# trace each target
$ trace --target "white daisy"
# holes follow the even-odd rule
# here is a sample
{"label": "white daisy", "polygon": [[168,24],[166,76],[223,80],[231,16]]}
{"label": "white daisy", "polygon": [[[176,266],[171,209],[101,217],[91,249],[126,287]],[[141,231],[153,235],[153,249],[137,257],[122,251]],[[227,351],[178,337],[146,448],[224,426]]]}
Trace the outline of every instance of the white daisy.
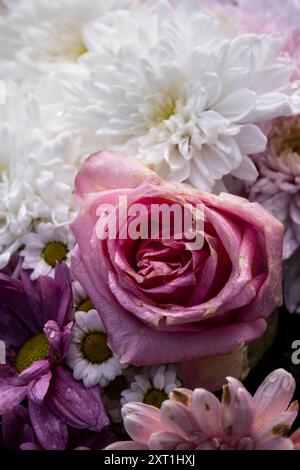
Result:
{"label": "white daisy", "polygon": [[37,226],[36,231],[25,235],[22,239],[22,242],[25,246],[19,255],[23,257],[23,268],[32,270],[31,279],[34,280],[43,275],[46,276],[53,276],[54,274],[56,262],[66,262],[69,266],[70,262],[71,252],[75,245],[75,241],[73,236],[69,229],[68,225],[58,227],[50,223],[39,223]]}
{"label": "white daisy", "polygon": [[130,387],[121,393],[121,405],[132,402],[140,402],[160,408],[163,401],[167,400],[173,389],[182,386],[178,376],[177,366],[170,364],[172,365],[164,365],[148,367],[143,367],[140,374],[135,375],[134,380],[130,385]]}
{"label": "white daisy", "polygon": [[287,85],[291,72],[289,64],[278,56],[281,42],[278,38],[240,33],[240,25],[235,27],[228,16],[205,12],[192,0],[182,1],[176,10],[166,1],[157,1],[157,10],[150,14],[147,7],[140,7],[129,13],[125,11],[107,15],[101,25],[90,25],[89,34],[97,45],[97,52],[92,52],[81,59],[89,72],[80,82],[71,80],[65,85],[73,93],[76,101],[60,124],[76,130],[90,141],[96,137],[99,148],[108,148],[123,151],[134,157],[138,155],[162,176],[173,182],[186,182],[204,190],[212,190],[217,182],[229,174],[252,182],[257,176],[257,170],[247,155],[262,152],[265,148],[267,140],[257,124],[280,115],[288,115],[300,111],[299,97],[286,95],[282,90],[283,85]]}
{"label": "white daisy", "polygon": [[73,375],[76,380],[83,380],[85,387],[91,387],[99,383],[102,388],[106,386],[118,376],[127,365],[121,364],[119,360],[112,352],[107,343],[107,339],[105,329],[98,313],[94,308],[88,312],[78,311],[75,314],[75,325],[74,325],[69,349],[66,360],[68,364],[73,371]]}
{"label": "white daisy", "polygon": [[122,408],[121,401],[121,395],[123,391],[127,389],[130,385],[134,378],[137,373],[137,368],[130,366],[123,371],[122,375],[118,376],[104,388],[102,390],[102,396],[105,407],[111,419],[115,423],[122,423],[123,419],[122,420],[121,409]]}
{"label": "white daisy", "polygon": [[96,21],[101,22],[101,18],[106,12],[122,8],[128,8],[131,0],[32,0],[28,1],[20,0],[8,0],[6,15],[0,19],[0,76],[19,80],[56,70],[61,70],[65,67],[74,68],[80,57],[93,48],[93,44],[86,35],[86,29],[91,22]]}
{"label": "white daisy", "polygon": [[[6,83],[6,103],[0,106],[0,252],[2,252],[0,263],[8,260],[9,254],[18,248],[22,236],[32,230],[32,221],[40,220],[58,225],[69,223],[75,216],[77,212],[77,204],[73,194],[74,186],[74,180],[79,168],[82,155],[80,140],[71,134],[61,133],[55,135],[50,132],[48,126],[56,114],[60,94],[56,95],[47,78],[47,83],[43,82],[40,86],[44,88],[44,95],[42,107],[38,103],[35,96],[28,97],[25,91],[13,83]],[[42,92],[37,88],[37,95]]]}
{"label": "white daisy", "polygon": [[74,305],[75,311],[78,311],[87,312],[90,310],[94,309],[94,307],[89,297],[82,286],[79,282],[75,280],[75,281],[72,282],[72,286]]}

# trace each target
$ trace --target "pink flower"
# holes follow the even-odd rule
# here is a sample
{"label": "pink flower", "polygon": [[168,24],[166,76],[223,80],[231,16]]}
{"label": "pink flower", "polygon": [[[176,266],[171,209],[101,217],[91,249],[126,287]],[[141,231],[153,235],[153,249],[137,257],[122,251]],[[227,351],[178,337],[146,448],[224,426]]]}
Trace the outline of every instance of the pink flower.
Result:
{"label": "pink flower", "polygon": [[289,373],[281,368],[269,374],[252,398],[241,382],[231,377],[227,378],[228,384],[223,387],[223,395],[221,404],[212,393],[200,388],[191,391],[186,389],[177,389],[172,392],[170,400],[165,401],[160,410],[148,405],[137,403],[126,404],[122,409],[122,413],[126,430],[133,441],[113,443],[106,450],[136,450],[140,449],[161,450],[225,450],[229,449],[242,450],[293,450],[300,447],[300,429],[288,439],[287,434],[297,415],[298,409],[298,402],[293,402],[289,407],[295,388],[295,381]]}
{"label": "pink flower", "polygon": [[[180,186],[169,185],[148,169],[133,162],[122,154],[103,152],[90,157],[77,177],[76,192],[81,204],[81,209],[72,227],[78,243],[72,262],[74,273],[87,292],[101,316],[108,335],[109,346],[123,361],[136,365],[149,365],[189,360],[195,358],[229,353],[240,346],[260,337],[266,328],[266,319],[281,302],[281,263],[283,230],[281,224],[258,204],[251,204],[245,199],[227,194],[216,196]],[[164,203],[169,206],[176,203],[182,208],[187,202],[193,208],[201,204],[204,218],[204,244],[202,248],[192,249],[184,236],[179,240],[163,238],[160,234],[156,239],[99,239],[99,227],[104,227],[103,204],[118,205],[120,195],[127,198],[129,208],[135,203],[144,203],[149,219],[153,216],[154,204]]]}
{"label": "pink flower", "polygon": [[283,258],[289,258],[300,245],[300,140],[299,136],[300,130],[300,117],[297,116],[289,118],[281,118],[277,119],[273,122],[271,131],[269,135],[268,146],[265,152],[254,158],[259,171],[259,177],[256,183],[252,187],[250,193],[250,199],[261,204],[283,223],[285,228]]}

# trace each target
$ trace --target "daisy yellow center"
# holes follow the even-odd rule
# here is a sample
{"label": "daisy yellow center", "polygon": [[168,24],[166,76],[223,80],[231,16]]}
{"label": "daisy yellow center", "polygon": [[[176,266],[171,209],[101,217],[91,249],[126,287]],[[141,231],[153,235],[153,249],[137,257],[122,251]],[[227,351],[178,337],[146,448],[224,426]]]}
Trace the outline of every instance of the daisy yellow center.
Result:
{"label": "daisy yellow center", "polygon": [[94,305],[92,303],[90,299],[86,299],[78,305],[78,309],[79,311],[88,312],[90,310],[94,309]]}
{"label": "daisy yellow center", "polygon": [[64,243],[56,241],[55,241],[48,243],[43,250],[42,255],[46,263],[52,267],[55,267],[56,262],[61,262],[66,260],[68,252],[68,248],[67,247]]}
{"label": "daisy yellow center", "polygon": [[107,385],[104,390],[106,395],[111,399],[114,400],[120,400],[121,394],[121,392],[127,388],[128,384],[124,376],[118,376],[118,377]]}
{"label": "daisy yellow center", "polygon": [[106,334],[97,332],[93,333],[90,333],[85,336],[82,341],[81,346],[81,350],[83,355],[85,359],[92,363],[97,364],[101,364],[106,361],[112,357],[112,353],[110,349],[107,344],[107,339]]}
{"label": "daisy yellow center", "polygon": [[145,404],[154,406],[158,408],[161,408],[162,403],[169,398],[168,397],[168,396],[164,391],[156,389],[152,388],[154,389],[149,390],[145,396],[143,400]]}
{"label": "daisy yellow center", "polygon": [[18,354],[16,361],[16,370],[20,373],[29,367],[35,362],[39,360],[45,359],[48,355],[50,350],[50,343],[48,339],[44,333],[39,333],[30,339],[23,345]]}

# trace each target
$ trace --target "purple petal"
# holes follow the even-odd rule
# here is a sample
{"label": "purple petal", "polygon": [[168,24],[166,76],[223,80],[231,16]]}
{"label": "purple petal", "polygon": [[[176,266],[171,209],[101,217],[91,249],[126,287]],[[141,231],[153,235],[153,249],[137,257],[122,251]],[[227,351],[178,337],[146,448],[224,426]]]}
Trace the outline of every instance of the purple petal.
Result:
{"label": "purple petal", "polygon": [[0,365],[0,380],[2,379],[6,379],[10,377],[10,378],[15,377],[16,373],[15,369],[14,369],[8,364],[4,364],[6,365]]}
{"label": "purple petal", "polygon": [[29,422],[28,410],[22,405],[18,405],[9,413],[4,414],[2,417],[2,427],[3,441],[4,449],[11,450],[19,448],[20,442],[20,437],[21,431],[25,423]]}
{"label": "purple petal", "polygon": [[66,447],[68,439],[68,432],[66,424],[49,409],[45,403],[39,405],[29,400],[29,412],[33,427],[39,441],[43,448],[47,450],[64,450]]}
{"label": "purple petal", "polygon": [[30,320],[27,328],[24,327],[24,318],[31,318],[31,311],[25,295],[22,283],[6,275],[0,273],[0,295],[1,299],[0,310],[0,336],[2,340],[4,340],[7,346],[15,347],[19,348],[25,343],[29,336],[28,331],[31,327],[35,328],[37,326],[31,324]]}
{"label": "purple petal", "polygon": [[44,332],[49,340],[54,349],[59,353],[61,359],[63,359],[67,353],[70,341],[71,330],[73,325],[73,322],[68,323],[62,330],[57,323],[52,320],[49,320],[44,327]]}
{"label": "purple petal", "polygon": [[59,326],[63,326],[70,318],[72,312],[73,306],[73,298],[71,280],[70,275],[70,271],[65,263],[57,263],[55,270],[55,277],[54,279],[56,284],[59,288],[60,297],[59,308],[57,314],[57,322]]}
{"label": "purple petal", "polygon": [[76,450],[80,449],[85,448],[92,450],[99,450],[103,449],[110,444],[118,440],[116,434],[112,431],[111,427],[106,427],[100,432],[95,432],[87,430],[69,428],[69,435],[68,448]]}
{"label": "purple petal", "polygon": [[39,445],[29,442],[27,443],[25,443],[20,446],[20,449],[26,451],[38,451],[43,450]]}
{"label": "purple petal", "polygon": [[50,367],[49,361],[47,359],[44,359],[36,361],[33,364],[22,372],[20,374],[18,377],[18,380],[21,385],[23,385],[27,383],[32,380],[35,380],[47,373]]}
{"label": "purple petal", "polygon": [[57,302],[57,296],[54,281],[49,277],[40,276],[35,282],[30,280],[30,275],[29,271],[21,270],[20,274],[27,300],[30,306],[32,321],[35,321],[36,327],[35,333],[39,333],[47,320],[52,319],[56,320]]}
{"label": "purple petal", "polygon": [[0,415],[7,413],[14,409],[18,405],[21,403],[26,396],[27,392],[27,385],[23,386],[19,385],[14,377],[7,379],[1,379],[0,384]]}
{"label": "purple petal", "polygon": [[30,420],[28,416],[28,420],[29,424],[25,423],[21,431],[20,436],[20,442],[23,443],[29,442],[36,443],[37,443],[37,440],[33,429]]}
{"label": "purple petal", "polygon": [[109,421],[103,404],[101,399],[99,387],[94,387],[90,389],[86,389],[82,383],[75,380],[71,372],[59,366],[56,366],[46,400],[49,406],[55,414],[62,417],[68,425],[79,429],[86,428],[95,431],[100,431],[105,427],[109,425]]}
{"label": "purple petal", "polygon": [[57,321],[58,325],[62,327],[69,317],[72,310],[72,292],[69,271],[66,265],[62,264],[58,264],[56,267],[54,280],[48,276],[40,276],[36,281],[32,282],[27,271],[21,270],[21,277],[26,295],[31,308],[32,314],[38,321],[40,331],[46,322],[50,320]]}
{"label": "purple petal", "polygon": [[48,373],[44,375],[36,381],[35,382],[29,390],[28,393],[28,398],[37,404],[41,404],[49,388],[49,386],[52,375],[50,371]]}

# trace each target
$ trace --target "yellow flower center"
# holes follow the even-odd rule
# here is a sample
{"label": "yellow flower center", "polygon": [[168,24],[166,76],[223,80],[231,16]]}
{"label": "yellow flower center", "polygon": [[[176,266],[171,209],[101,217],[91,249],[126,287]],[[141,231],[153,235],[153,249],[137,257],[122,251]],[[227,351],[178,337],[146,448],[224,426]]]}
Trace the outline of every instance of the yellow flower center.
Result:
{"label": "yellow flower center", "polygon": [[96,332],[94,333],[90,333],[85,336],[81,344],[81,350],[84,357],[90,362],[96,364],[101,364],[106,361],[112,357],[112,353],[107,344],[107,336],[103,333]]}
{"label": "yellow flower center", "polygon": [[80,311],[87,312],[90,310],[94,309],[94,305],[92,303],[90,299],[86,299],[78,305],[77,309]]}
{"label": "yellow flower center", "polygon": [[68,248],[67,247],[64,243],[56,241],[55,241],[48,243],[43,250],[42,255],[46,263],[52,267],[55,267],[56,262],[62,263],[61,262],[66,260],[68,252]]}
{"label": "yellow flower center", "polygon": [[74,62],[76,62],[79,58],[80,57],[88,51],[85,45],[82,41],[80,41],[71,47],[70,48],[68,52],[67,50],[67,54],[70,60]]}
{"label": "yellow flower center", "polygon": [[144,403],[150,405],[160,408],[163,402],[168,399],[168,396],[164,391],[152,388],[150,391],[148,391],[144,398]]}
{"label": "yellow flower center", "polygon": [[114,400],[120,400],[121,396],[121,392],[127,388],[128,384],[124,376],[120,375],[121,376],[116,377],[116,379],[109,383],[104,389],[105,394],[111,399]]}
{"label": "yellow flower center", "polygon": [[16,361],[16,370],[20,373],[31,366],[35,362],[39,360],[45,359],[48,355],[50,350],[50,343],[48,339],[44,333],[39,333],[30,339],[23,345],[18,354]]}
{"label": "yellow flower center", "polygon": [[47,51],[50,61],[63,62],[68,61],[73,62],[77,62],[80,57],[88,51],[82,39],[81,35],[75,34],[73,38],[69,38],[69,40],[65,40],[62,38],[53,42],[49,45],[49,49]]}
{"label": "yellow flower center", "polygon": [[176,105],[171,99],[169,99],[162,108],[159,112],[159,113],[156,117],[156,121],[158,124],[163,122],[167,120],[176,113],[177,110]]}

